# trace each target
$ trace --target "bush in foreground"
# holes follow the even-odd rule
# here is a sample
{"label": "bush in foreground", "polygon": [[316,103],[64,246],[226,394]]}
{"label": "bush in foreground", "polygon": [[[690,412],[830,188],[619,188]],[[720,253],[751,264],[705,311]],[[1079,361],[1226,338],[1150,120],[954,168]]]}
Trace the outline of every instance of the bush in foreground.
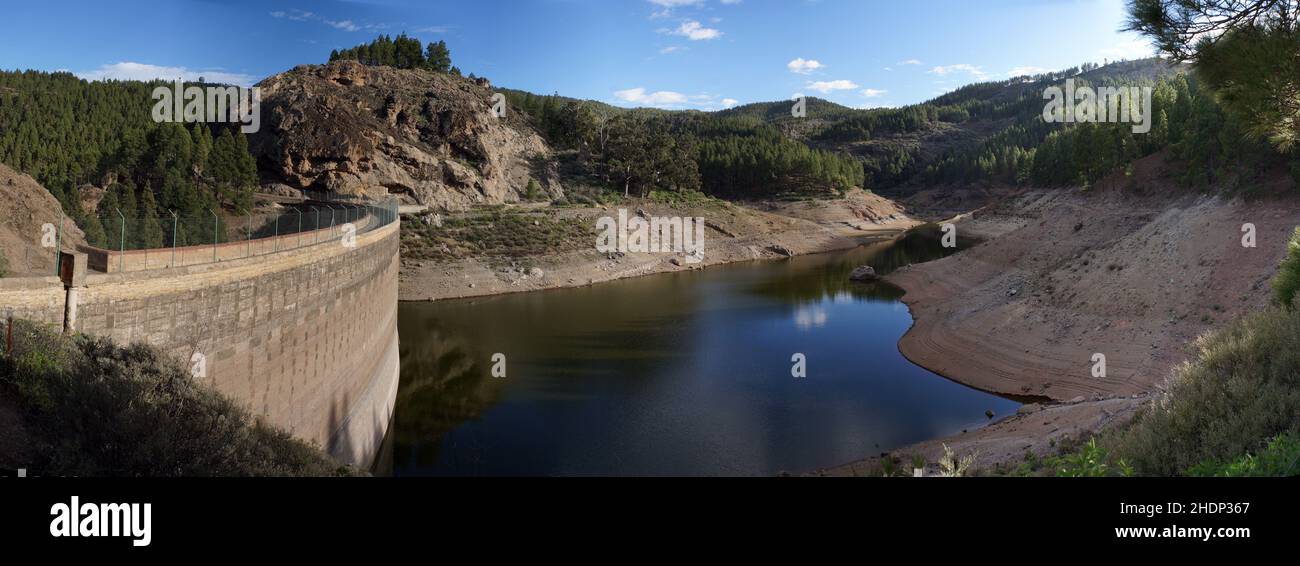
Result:
{"label": "bush in foreground", "polygon": [[1197,358],[1176,369],[1165,394],[1126,428],[1113,433],[1103,443],[1112,447],[1113,454],[1131,464],[1140,475],[1175,475],[1185,473],[1202,462],[1223,462],[1233,460],[1260,449],[1266,440],[1281,434],[1300,430],[1300,311],[1271,309],[1239,319],[1222,330],[1201,337],[1196,343]]}
{"label": "bush in foreground", "polygon": [[226,397],[194,381],[181,366],[152,347],[137,344],[121,348],[108,340],[80,336],[69,338],[41,325],[15,320],[13,352],[6,354],[0,349],[0,396],[9,397],[21,415],[33,461],[28,467],[36,475],[75,476],[253,476],[344,475],[350,473],[318,449],[258,421]]}
{"label": "bush in foreground", "polygon": [[1277,273],[1272,282],[1275,301],[1282,307],[1288,309],[1293,307],[1294,297],[1300,290],[1300,229],[1298,227],[1288,243],[1288,253],[1280,265]]}
{"label": "bush in foreground", "polygon": [[1300,476],[1300,436],[1293,433],[1286,433],[1275,438],[1263,449],[1256,454],[1248,454],[1238,459],[1226,462],[1218,462],[1210,461],[1201,463],[1189,470],[1189,475],[1200,477],[1225,477],[1280,476],[1289,477]]}

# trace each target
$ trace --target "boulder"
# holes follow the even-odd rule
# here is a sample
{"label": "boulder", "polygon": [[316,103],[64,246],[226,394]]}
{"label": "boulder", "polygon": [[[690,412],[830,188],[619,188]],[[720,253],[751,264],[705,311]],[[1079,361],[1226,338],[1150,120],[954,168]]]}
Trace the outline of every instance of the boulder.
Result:
{"label": "boulder", "polygon": [[853,270],[849,277],[853,281],[858,281],[867,282],[879,280],[879,275],[875,272],[874,268],[868,265],[863,265]]}
{"label": "boulder", "polygon": [[785,246],[779,244],[775,244],[767,247],[766,249],[772,252],[786,257],[793,257],[795,254]]}

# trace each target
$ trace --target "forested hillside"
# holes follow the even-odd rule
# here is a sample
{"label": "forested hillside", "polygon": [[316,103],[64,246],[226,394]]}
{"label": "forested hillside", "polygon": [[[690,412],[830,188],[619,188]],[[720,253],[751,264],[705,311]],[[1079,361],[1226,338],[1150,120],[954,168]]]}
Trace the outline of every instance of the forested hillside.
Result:
{"label": "forested hillside", "polygon": [[[1178,167],[1176,175],[1188,185],[1243,186],[1261,171],[1296,163],[1294,148],[1276,151],[1251,130],[1260,128],[1245,112],[1227,112],[1192,68],[1154,58],[1099,66],[1091,63],[1057,72],[968,85],[924,103],[899,108],[853,109],[815,98],[805,99],[805,116],[791,116],[791,100],[750,104],[717,112],[621,108],[598,102],[504,89],[511,110],[522,115],[571,166],[562,167],[569,174],[628,196],[644,196],[655,190],[698,191],[732,200],[836,195],[856,186],[902,196],[922,188],[979,185],[1086,186],[1144,156],[1165,150]],[[83,82],[69,73],[0,72],[0,161],[31,175],[50,190],[95,244],[106,242],[102,219],[124,216],[143,246],[169,243],[169,231],[160,228],[169,214],[199,218],[209,210],[249,210],[258,174],[243,134],[233,127],[155,123],[150,117],[152,82]],[[1135,135],[1128,123],[1047,124],[1042,117],[1045,87],[1060,86],[1068,78],[1080,86],[1152,86],[1152,131]],[[330,53],[330,59],[443,75],[458,75],[445,42],[427,44],[401,34]],[[77,189],[87,183],[108,190],[88,201]],[[98,202],[95,210],[82,210],[81,202]]]}
{"label": "forested hillside", "polygon": [[576,150],[591,173],[605,178],[628,193],[644,194],[653,189],[699,190],[712,195],[729,198],[762,198],[790,194],[831,196],[864,183],[862,164],[846,153],[812,148],[760,116],[730,113],[676,112],[648,109],[625,110],[597,102],[511,91],[507,94],[511,107],[524,112],[555,148]]}
{"label": "forested hillside", "polygon": [[[1098,65],[1090,63],[1056,72],[969,85],[929,101],[904,107],[859,110],[808,97],[804,117],[791,116],[792,101],[750,104],[714,113],[619,108],[596,102],[510,91],[511,106],[526,113],[555,146],[579,149],[592,158],[592,169],[620,183],[613,162],[626,163],[610,145],[624,137],[635,140],[625,148],[651,148],[651,152],[693,154],[701,191],[730,198],[765,197],[782,194],[831,194],[853,185],[904,195],[920,188],[950,185],[1087,185],[1141,157],[1166,149],[1180,167],[1178,177],[1188,185],[1249,185],[1255,172],[1295,160],[1246,135],[1244,126],[1225,111],[1189,67],[1155,58]],[[1153,88],[1151,132],[1135,135],[1130,123],[1048,123],[1042,118],[1045,88],[1062,85],[1071,78],[1078,87],[1133,86]],[[694,187],[694,173],[672,186]],[[656,142],[654,137],[665,133],[673,139]],[[644,164],[654,170],[653,159]]]}
{"label": "forested hillside", "polygon": [[[107,242],[103,219],[119,219],[118,210],[131,226],[128,232],[142,241],[127,244],[150,246],[170,244],[170,230],[162,230],[160,219],[172,215],[198,218],[215,209],[248,210],[258,176],[243,133],[236,127],[155,123],[151,117],[152,89],[163,84],[131,81],[84,81],[69,73],[0,72],[0,161],[32,176],[58,199],[67,214],[85,229],[88,241],[101,245]],[[84,210],[78,188],[87,184],[105,189],[96,210]]]}

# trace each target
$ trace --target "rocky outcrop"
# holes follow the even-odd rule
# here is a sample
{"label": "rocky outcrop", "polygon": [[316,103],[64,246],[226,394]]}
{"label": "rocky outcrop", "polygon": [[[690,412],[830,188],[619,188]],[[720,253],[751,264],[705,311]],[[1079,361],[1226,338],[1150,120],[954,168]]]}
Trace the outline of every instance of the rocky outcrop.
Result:
{"label": "rocky outcrop", "polygon": [[563,194],[550,160],[550,149],[519,113],[507,111],[500,119],[492,111],[494,93],[485,86],[463,78],[427,71],[364,66],[353,61],[339,61],[321,66],[302,66],[262,81],[262,129],[252,136],[251,148],[258,161],[264,184],[282,184],[297,189],[324,190],[375,199],[397,194],[405,202],[423,204],[435,209],[460,210],[479,204],[497,204],[520,201],[530,179],[536,179],[552,198]]}
{"label": "rocky outcrop", "polygon": [[[64,223],[61,238],[64,249],[74,249],[77,244],[84,243],[84,235],[71,218],[63,218],[60,204],[44,187],[30,177],[0,163],[0,254],[5,258],[9,275],[54,275],[54,248],[44,246],[47,229],[53,235],[55,244],[59,239],[57,227],[61,217]],[[51,228],[44,228],[47,223]]]}
{"label": "rocky outcrop", "polygon": [[878,280],[879,277],[873,267],[868,265],[863,265],[853,270],[849,277],[851,281],[870,282]]}

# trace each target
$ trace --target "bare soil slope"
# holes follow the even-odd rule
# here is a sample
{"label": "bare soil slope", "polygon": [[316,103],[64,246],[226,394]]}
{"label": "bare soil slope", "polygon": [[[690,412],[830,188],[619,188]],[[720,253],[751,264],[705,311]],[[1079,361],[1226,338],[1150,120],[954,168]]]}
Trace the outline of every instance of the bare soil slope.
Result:
{"label": "bare soil slope", "polygon": [[[1043,457],[1066,438],[1081,440],[1107,426],[1127,420],[1162,389],[1173,368],[1190,358],[1189,344],[1201,334],[1243,314],[1267,306],[1272,297],[1269,283],[1286,251],[1286,242],[1300,222],[1300,197],[1285,174],[1270,175],[1254,200],[1202,193],[1164,181],[1160,155],[1138,162],[1132,177],[1115,176],[1089,192],[1076,189],[1022,191],[954,220],[959,230],[989,239],[963,253],[895,272],[886,279],[904,288],[915,324],[899,343],[902,353],[916,363],[959,382],[996,393],[1040,398],[1042,402],[982,429],[899,449],[896,454],[919,454],[934,462],[945,443],[962,454],[979,452],[978,467],[1017,462],[1027,449]],[[821,473],[854,475],[879,468],[876,457]],[[1257,247],[1243,247],[1243,224],[1255,227]],[[1094,354],[1105,355],[1105,377],[1093,377]]]}
{"label": "bare soil slope", "polygon": [[[467,297],[586,285],[612,280],[741,261],[774,258],[852,248],[869,239],[891,236],[918,224],[891,201],[863,191],[853,191],[844,199],[792,203],[745,205],[715,201],[708,205],[689,207],[640,202],[623,206],[631,215],[640,210],[651,216],[703,217],[706,226],[703,261],[693,264],[685,261],[685,254],[651,253],[603,254],[595,250],[595,238],[579,243],[581,248],[524,257],[508,258],[476,257],[444,261],[421,260],[404,253],[399,295],[401,300],[430,300]],[[537,213],[592,228],[600,216],[617,217],[619,206],[593,207],[538,208]]]}
{"label": "bare soil slope", "polygon": [[[56,227],[61,217],[61,208],[57,200],[42,186],[29,176],[17,172],[5,165],[0,164],[0,253],[7,261],[9,276],[34,275],[53,275],[54,261],[54,249],[42,246],[43,226],[48,223]],[[84,242],[84,235],[71,219],[64,219],[64,229],[62,240],[64,249],[74,249],[75,245]]]}

